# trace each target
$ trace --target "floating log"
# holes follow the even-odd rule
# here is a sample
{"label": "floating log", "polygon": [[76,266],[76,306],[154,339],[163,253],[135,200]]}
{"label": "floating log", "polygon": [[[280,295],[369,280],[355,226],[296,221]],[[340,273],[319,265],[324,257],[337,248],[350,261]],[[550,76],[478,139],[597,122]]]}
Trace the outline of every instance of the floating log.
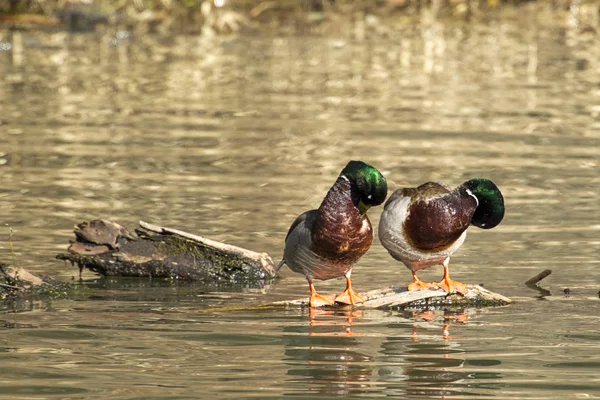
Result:
{"label": "floating log", "polygon": [[[390,287],[382,289],[377,289],[359,294],[365,299],[366,302],[352,306],[357,309],[367,308],[386,309],[402,309],[412,307],[449,307],[453,306],[460,307],[478,307],[501,306],[511,304],[512,300],[500,294],[492,292],[478,285],[467,284],[467,293],[463,296],[457,293],[449,294],[441,289],[432,289],[409,291],[404,287]],[[288,305],[308,307],[308,298],[294,300],[277,302],[278,305]],[[337,308],[348,307],[347,305],[337,304],[328,308]]]}
{"label": "floating log", "polygon": [[140,220],[140,229],[136,229],[137,236],[132,235],[126,228],[114,222],[103,220],[95,220],[75,226],[76,240],[69,246],[68,253],[57,254],[58,259],[65,260],[77,265],[81,270],[85,268],[105,276],[143,277],[181,279],[212,283],[265,281],[274,278],[276,274],[274,262],[266,253],[258,253],[238,247],[218,242],[175,229],[153,225]]}

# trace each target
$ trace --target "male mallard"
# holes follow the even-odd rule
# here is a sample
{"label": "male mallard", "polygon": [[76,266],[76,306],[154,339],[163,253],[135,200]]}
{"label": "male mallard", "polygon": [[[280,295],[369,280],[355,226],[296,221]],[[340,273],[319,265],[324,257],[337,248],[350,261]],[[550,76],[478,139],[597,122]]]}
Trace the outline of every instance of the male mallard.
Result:
{"label": "male mallard", "polygon": [[[466,290],[465,284],[449,279],[449,258],[464,242],[469,224],[485,229],[493,228],[500,223],[504,215],[504,202],[502,194],[494,183],[486,179],[472,179],[452,190],[440,183],[428,182],[416,188],[405,188],[396,190],[386,202],[380,220],[378,235],[381,242],[395,260],[402,261],[412,272],[414,282],[408,286],[408,290],[433,287],[439,287],[450,293],[454,291],[465,294]],[[440,283],[429,283],[421,282],[416,275],[417,271],[442,263],[445,275]]]}
{"label": "male mallard", "polygon": [[316,307],[328,304],[333,304],[333,300],[318,294],[313,285],[313,278],[324,280],[345,276],[347,284],[346,290],[335,298],[335,302],[353,304],[364,301],[352,288],[351,281],[352,267],[371,246],[373,239],[373,230],[366,213],[370,207],[382,204],[387,195],[387,182],[381,173],[369,164],[359,161],[350,161],[342,171],[334,184],[330,189],[318,209],[305,212],[296,218],[289,230],[285,242],[284,256],[277,270],[285,263],[294,271],[305,275],[310,287],[310,307]]}

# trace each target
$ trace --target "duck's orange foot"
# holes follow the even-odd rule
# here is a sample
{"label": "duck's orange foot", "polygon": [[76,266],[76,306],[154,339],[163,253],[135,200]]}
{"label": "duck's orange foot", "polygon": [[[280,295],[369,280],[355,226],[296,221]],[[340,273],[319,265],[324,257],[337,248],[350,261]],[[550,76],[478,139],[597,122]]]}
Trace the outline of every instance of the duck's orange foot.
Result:
{"label": "duck's orange foot", "polygon": [[438,287],[437,285],[439,285],[436,283],[428,282],[416,281],[407,286],[408,291],[420,290],[427,289],[434,289]]}
{"label": "duck's orange foot", "polygon": [[449,293],[454,293],[454,292],[458,293],[462,295],[466,295],[467,289],[464,283],[449,279],[445,279],[440,282],[436,284],[435,285]]}
{"label": "duck's orange foot", "polygon": [[335,301],[338,303],[353,305],[353,304],[362,303],[366,300],[351,288],[347,289],[335,298]]}
{"label": "duck's orange foot", "polygon": [[333,305],[335,301],[335,294],[323,295],[321,295],[315,292],[311,294],[309,302],[310,307],[321,307],[327,305]]}

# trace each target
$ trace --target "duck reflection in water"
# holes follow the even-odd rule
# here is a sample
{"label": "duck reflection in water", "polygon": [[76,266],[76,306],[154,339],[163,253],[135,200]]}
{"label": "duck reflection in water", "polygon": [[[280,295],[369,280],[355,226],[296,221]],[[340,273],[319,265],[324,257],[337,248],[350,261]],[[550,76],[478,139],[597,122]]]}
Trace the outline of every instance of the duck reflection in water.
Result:
{"label": "duck reflection in water", "polygon": [[364,349],[365,345],[361,342],[359,334],[352,331],[353,324],[359,324],[362,316],[362,311],[335,309],[320,309],[308,308],[309,316],[308,335],[300,335],[288,336],[291,342],[286,345],[285,355],[290,365],[287,375],[295,377],[291,382],[297,382],[305,395],[306,385],[311,396],[323,395],[341,397],[365,394],[376,387],[370,381],[375,372],[372,357],[358,349]]}
{"label": "duck reflection in water", "polygon": [[[454,325],[463,325],[468,319],[466,312],[462,311],[450,312],[452,311],[444,311],[442,318],[444,322],[442,330],[442,335],[445,340],[450,339],[450,327]],[[427,310],[423,311],[415,311],[411,312],[411,317],[416,320],[420,320],[432,322],[436,319],[436,314],[434,310]],[[418,342],[417,325],[413,323],[413,340]]]}
{"label": "duck reflection in water", "polygon": [[[380,378],[387,382],[387,395],[408,397],[447,398],[459,396],[477,395],[478,382],[472,379],[483,377],[492,377],[499,378],[500,374],[486,371],[485,373],[473,372],[472,365],[496,365],[501,362],[494,360],[485,360],[469,361],[467,351],[462,346],[456,335],[450,336],[450,330],[455,330],[467,322],[467,313],[463,311],[430,311],[406,311],[404,315],[412,321],[412,333],[409,339],[405,336],[388,337],[382,344],[382,367],[378,369]],[[398,324],[398,327],[407,327],[407,324]]]}
{"label": "duck reflection in water", "polygon": [[[315,308],[309,307],[309,322],[310,326],[338,326],[342,325],[345,326],[345,331],[341,334],[352,335],[351,327],[355,319],[362,317],[362,311],[338,309],[337,310],[331,309]],[[316,332],[309,332],[309,336],[318,335]],[[329,331],[324,335],[332,335]]]}
{"label": "duck reflection in water", "polygon": [[[423,397],[444,398],[448,397],[489,394],[490,386],[489,379],[498,380],[502,374],[488,370],[490,366],[499,365],[500,361],[478,357],[470,360],[468,350],[463,347],[459,329],[473,316],[461,310],[453,311],[406,311],[399,314],[376,310],[304,309],[301,324],[284,327],[284,331],[293,334],[285,336],[285,361],[288,366],[287,385],[293,389],[285,394],[317,397],[384,396],[403,398]],[[384,326],[387,333],[392,328],[396,335],[389,337],[372,334],[378,325]],[[362,324],[369,324],[369,335],[362,335]],[[306,314],[310,323],[305,323]]]}

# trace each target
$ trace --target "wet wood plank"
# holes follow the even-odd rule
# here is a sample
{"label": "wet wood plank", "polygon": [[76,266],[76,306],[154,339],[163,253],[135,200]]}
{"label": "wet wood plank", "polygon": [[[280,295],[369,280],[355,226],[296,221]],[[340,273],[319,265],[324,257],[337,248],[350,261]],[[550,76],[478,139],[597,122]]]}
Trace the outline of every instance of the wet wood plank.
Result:
{"label": "wet wood plank", "polygon": [[[467,284],[467,292],[465,296],[455,293],[450,295],[441,289],[432,290],[432,289],[412,291],[407,291],[406,287],[390,287],[368,291],[359,294],[365,299],[364,303],[352,306],[356,308],[396,309],[414,306],[465,306],[474,307],[501,306],[511,304],[512,300],[500,294],[488,290],[478,285]],[[308,298],[277,302],[277,304],[308,307]],[[336,304],[334,307],[349,307],[346,305]]]}

